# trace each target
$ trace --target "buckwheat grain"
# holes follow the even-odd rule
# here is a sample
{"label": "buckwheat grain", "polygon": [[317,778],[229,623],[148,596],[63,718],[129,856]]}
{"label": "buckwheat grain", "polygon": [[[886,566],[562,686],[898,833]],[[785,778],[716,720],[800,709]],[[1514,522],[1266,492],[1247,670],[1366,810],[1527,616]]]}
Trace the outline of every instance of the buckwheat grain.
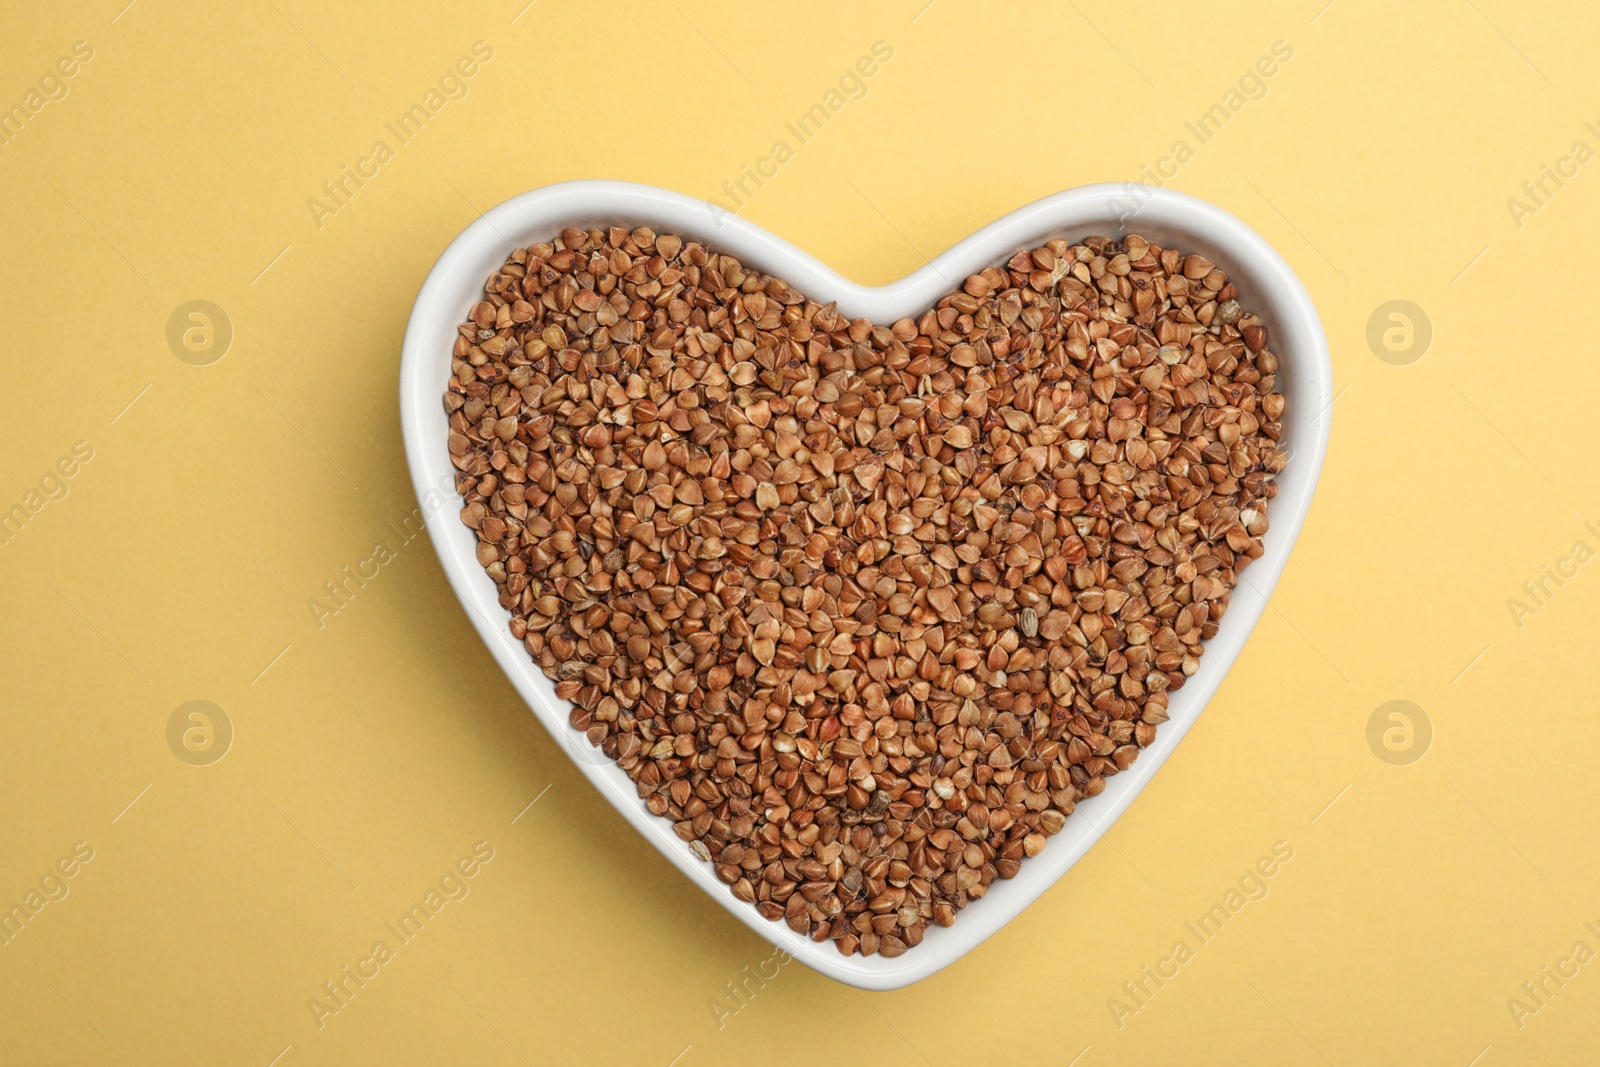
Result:
{"label": "buckwheat grain", "polygon": [[572,706],[570,722],[630,776],[648,810],[667,819],[740,901],[841,952],[898,956],[1043,849],[1081,800],[1095,795],[1147,745],[1217,629],[1241,569],[1262,552],[1284,406],[1266,328],[1215,263],[1137,238],[1050,242],[975,274],[919,317],[882,325],[848,317],[709,247],[646,229],[574,229],[510,255],[458,331],[445,407],[463,512],[516,636]]}

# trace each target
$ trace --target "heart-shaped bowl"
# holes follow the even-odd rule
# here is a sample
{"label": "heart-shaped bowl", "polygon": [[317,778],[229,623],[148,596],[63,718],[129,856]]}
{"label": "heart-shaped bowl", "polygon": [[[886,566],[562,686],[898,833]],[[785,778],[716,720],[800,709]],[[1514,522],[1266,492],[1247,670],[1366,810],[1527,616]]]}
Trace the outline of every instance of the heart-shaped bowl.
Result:
{"label": "heart-shaped bowl", "polygon": [[[1127,809],[1188,732],[1232,665],[1266,605],[1307,515],[1327,447],[1333,391],[1328,345],[1313,302],[1287,263],[1266,241],[1229,213],[1187,195],[1143,185],[1097,183],[1040,199],[982,228],[910,275],[884,287],[869,287],[850,281],[795,246],[747,221],[680,194],[641,184],[586,179],[553,185],[512,198],[471,223],[444,251],[421,287],[404,336],[400,388],[401,422],[409,466],[433,545],[468,618],[524,700],[590,781],[631,825],[687,877],[763,938],[825,975],[860,988],[883,991],[910,985],[950,964],[991,936],[1059,880]],[[1197,674],[1170,698],[1169,719],[1132,767],[1108,778],[1103,794],[1084,800],[1043,852],[1023,862],[1016,878],[995,881],[986,895],[959,912],[953,927],[929,927],[922,943],[897,958],[840,954],[831,942],[816,943],[738,901],[674,831],[671,821],[649,814],[631,779],[568,724],[569,707],[508,628],[509,612],[498,604],[498,588],[476,559],[477,536],[461,520],[447,445],[448,421],[442,406],[458,327],[513,248],[544,241],[573,226],[645,226],[706,244],[787,282],[813,301],[836,301],[841,313],[883,324],[919,315],[972,274],[1049,240],[1137,234],[1162,246],[1202,254],[1224,269],[1238,288],[1240,304],[1262,317],[1281,365],[1277,386],[1287,399],[1281,443],[1291,457],[1272,500],[1263,556],[1243,573]]]}

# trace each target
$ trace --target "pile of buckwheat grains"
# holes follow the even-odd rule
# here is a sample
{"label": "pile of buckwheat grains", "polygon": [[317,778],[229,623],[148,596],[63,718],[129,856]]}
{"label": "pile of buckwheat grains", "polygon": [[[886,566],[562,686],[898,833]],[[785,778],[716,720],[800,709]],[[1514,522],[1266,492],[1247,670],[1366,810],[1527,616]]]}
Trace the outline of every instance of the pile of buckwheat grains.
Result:
{"label": "pile of buckwheat grains", "polygon": [[672,235],[617,228],[564,231],[556,241],[514,251],[459,329],[445,402],[464,520],[520,639],[572,708],[569,721],[631,777],[650,812],[664,818],[742,902],[839,952],[897,956],[1041,850],[1075,808],[1138,757],[1217,629],[1241,567],[1261,555],[1284,407],[1265,328],[1214,263],[1137,238],[1056,240],[975,275],[921,316],[883,325],[846,317],[730,257]]}

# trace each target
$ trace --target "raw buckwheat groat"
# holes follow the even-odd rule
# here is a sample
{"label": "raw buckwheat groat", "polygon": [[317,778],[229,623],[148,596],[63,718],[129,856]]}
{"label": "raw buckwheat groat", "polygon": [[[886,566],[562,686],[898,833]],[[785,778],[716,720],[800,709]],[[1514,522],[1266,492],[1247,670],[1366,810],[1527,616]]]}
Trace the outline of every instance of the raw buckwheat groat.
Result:
{"label": "raw buckwheat groat", "polygon": [[633,779],[648,810],[666,819],[742,902],[843,953],[898,955],[1040,851],[1074,809],[1151,743],[1173,691],[1195,672],[1244,565],[1261,554],[1284,408],[1265,328],[1214,263],[1136,238],[1053,241],[979,273],[919,317],[886,324],[850,319],[728,256],[669,234],[580,228],[512,254],[459,329],[445,404],[465,521],[519,639],[572,706],[571,722]]}

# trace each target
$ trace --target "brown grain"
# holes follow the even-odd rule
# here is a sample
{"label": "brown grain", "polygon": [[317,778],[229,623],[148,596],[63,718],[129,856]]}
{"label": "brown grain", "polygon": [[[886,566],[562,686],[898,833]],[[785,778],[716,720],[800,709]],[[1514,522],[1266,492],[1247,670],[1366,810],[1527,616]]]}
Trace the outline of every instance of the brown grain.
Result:
{"label": "brown grain", "polygon": [[642,229],[575,229],[510,255],[459,329],[445,405],[463,515],[517,637],[573,707],[569,721],[631,777],[646,808],[672,824],[736,897],[799,933],[851,953],[899,955],[1043,849],[1081,799],[1094,796],[1147,745],[1217,629],[1242,566],[1261,555],[1284,406],[1265,329],[1215,263],[1137,238],[1054,241],[975,274],[919,317],[882,325],[845,315],[700,244]]}

